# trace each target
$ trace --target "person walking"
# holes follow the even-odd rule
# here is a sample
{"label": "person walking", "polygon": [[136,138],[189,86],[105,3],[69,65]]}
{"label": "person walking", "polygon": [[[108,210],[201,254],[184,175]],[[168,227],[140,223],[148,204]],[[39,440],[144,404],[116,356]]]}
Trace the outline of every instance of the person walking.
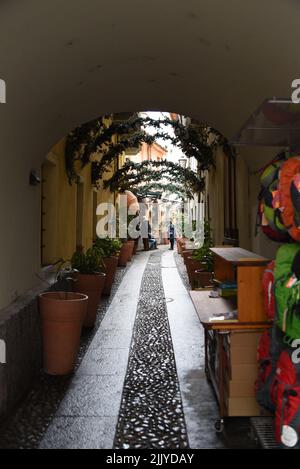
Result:
{"label": "person walking", "polygon": [[168,227],[168,239],[170,242],[170,250],[174,250],[175,236],[175,227],[172,222],[172,220],[170,220],[170,223]]}

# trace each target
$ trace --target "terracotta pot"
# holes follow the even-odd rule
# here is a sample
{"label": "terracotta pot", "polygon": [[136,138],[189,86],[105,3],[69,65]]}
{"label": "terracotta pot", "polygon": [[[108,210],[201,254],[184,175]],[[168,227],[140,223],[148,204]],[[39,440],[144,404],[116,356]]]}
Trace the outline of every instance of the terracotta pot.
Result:
{"label": "terracotta pot", "polygon": [[178,238],[177,241],[177,250],[180,255],[181,253],[181,248],[182,238]]}
{"label": "terracotta pot", "polygon": [[103,261],[105,265],[106,269],[106,273],[105,284],[103,290],[103,295],[110,295],[112,287],[112,285],[114,281],[118,263],[118,256],[110,256],[112,257],[107,257],[103,258]]}
{"label": "terracotta pot", "polygon": [[190,249],[182,251],[183,261],[184,259],[184,264],[186,265],[188,257],[191,257],[194,252],[194,250],[193,249]]}
{"label": "terracotta pot", "polygon": [[82,293],[88,296],[88,304],[87,313],[84,322],[84,327],[90,328],[94,326],[97,317],[97,313],[100,301],[106,278],[106,274],[104,273],[88,275],[78,273],[74,275],[75,280],[74,285],[74,290],[77,292]]}
{"label": "terracotta pot", "polygon": [[88,304],[88,296],[79,293],[55,292],[47,292],[39,296],[39,306],[42,319],[43,353],[43,360],[45,372],[51,375],[66,375],[71,373],[74,369],[79,348],[80,342],[80,338],[83,322],[86,315]]}
{"label": "terracotta pot", "polygon": [[130,248],[129,249],[129,256],[128,260],[131,261],[133,254],[134,246],[135,242],[131,240],[126,242],[129,244]]}
{"label": "terracotta pot", "polygon": [[213,273],[202,270],[195,270],[192,274],[192,281],[191,283],[192,289],[198,287],[202,288],[210,286],[213,278]]}
{"label": "terracotta pot", "polygon": [[184,238],[182,238],[180,242],[180,254],[183,255],[183,251],[186,250],[186,239]]}
{"label": "terracotta pot", "polygon": [[204,269],[205,269],[205,266],[199,261],[195,260],[190,256],[188,256],[186,260],[186,267],[190,283],[192,283],[192,275],[195,270]]}
{"label": "terracotta pot", "polygon": [[126,243],[123,243],[120,250],[118,264],[119,267],[126,267],[129,255],[128,252],[130,250],[130,246]]}

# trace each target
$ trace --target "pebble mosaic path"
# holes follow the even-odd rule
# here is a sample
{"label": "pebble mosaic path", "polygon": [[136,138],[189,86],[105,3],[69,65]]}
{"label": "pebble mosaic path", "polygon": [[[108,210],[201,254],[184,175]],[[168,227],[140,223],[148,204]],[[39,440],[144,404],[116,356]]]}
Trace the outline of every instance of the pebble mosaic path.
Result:
{"label": "pebble mosaic path", "polygon": [[157,251],[151,255],[143,276],[132,341],[127,372],[124,385],[119,418],[115,440],[115,449],[173,449],[188,448],[187,434],[171,336],[168,319],[165,296],[161,276],[161,252]]}

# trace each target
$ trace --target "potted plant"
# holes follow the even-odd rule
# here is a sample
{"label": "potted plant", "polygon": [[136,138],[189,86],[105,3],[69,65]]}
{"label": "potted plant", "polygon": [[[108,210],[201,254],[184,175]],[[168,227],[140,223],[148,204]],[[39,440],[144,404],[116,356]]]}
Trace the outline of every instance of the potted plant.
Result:
{"label": "potted plant", "polygon": [[103,295],[110,295],[118,264],[120,250],[122,245],[119,239],[113,239],[106,237],[108,238],[97,238],[94,244],[96,248],[100,250],[103,257],[103,262],[105,266],[106,270],[106,275],[105,282],[103,290]]}
{"label": "potted plant", "polygon": [[[131,259],[132,258],[135,245],[135,241],[131,239],[128,233],[128,227],[132,219],[136,217],[136,215],[128,215],[127,220],[126,231],[127,229],[127,237],[122,239],[122,243],[120,251],[119,260],[118,265],[121,267],[126,267],[127,264]],[[117,226],[120,226],[120,220],[117,220]],[[126,226],[123,223],[124,227]]]}
{"label": "potted plant", "polygon": [[187,265],[188,259],[191,255],[192,256],[195,251],[195,249],[185,249],[182,251],[182,255],[184,262],[184,264]]}
{"label": "potted plant", "polygon": [[[128,252],[128,261],[131,261],[132,257],[135,253],[137,248],[138,240],[138,238],[134,237],[133,239],[130,235],[129,230],[128,231],[128,235],[127,242],[129,245],[130,246]],[[130,223],[135,219],[136,219],[138,215],[136,214],[132,215],[128,215],[127,220],[127,227],[129,228]]]}
{"label": "potted plant", "polygon": [[[209,221],[204,221],[204,242],[202,246],[196,250],[191,257],[190,262],[189,272],[190,282],[193,289],[196,283],[202,287],[206,287],[210,284],[213,277],[213,254],[211,250],[213,243],[212,232]],[[192,262],[198,263],[198,266]]]}
{"label": "potted plant", "polygon": [[88,297],[84,294],[69,292],[58,292],[54,291],[44,293],[39,296],[39,306],[42,322],[43,352],[43,362],[45,372],[51,375],[66,375],[71,373],[74,369],[79,348],[82,326],[87,312],[88,302]]}
{"label": "potted plant", "polygon": [[71,261],[71,267],[74,273],[73,275],[74,279],[74,288],[75,292],[82,293],[88,296],[88,304],[87,313],[84,322],[84,326],[90,328],[94,326],[96,320],[98,307],[104,286],[106,277],[105,270],[105,265],[103,261],[103,255],[100,249],[94,246],[85,252],[83,250],[77,251],[73,254]]}

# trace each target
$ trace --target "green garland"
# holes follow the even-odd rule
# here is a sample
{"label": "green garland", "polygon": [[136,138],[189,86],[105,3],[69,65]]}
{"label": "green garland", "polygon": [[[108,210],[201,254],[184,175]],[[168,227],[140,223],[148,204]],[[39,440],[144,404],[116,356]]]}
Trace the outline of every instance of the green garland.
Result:
{"label": "green garland", "polygon": [[138,198],[138,199],[142,199],[148,197],[158,199],[160,199],[164,193],[171,194],[175,194],[179,199],[184,200],[187,198],[192,199],[193,195],[192,191],[188,188],[180,184],[155,182],[147,184],[143,184],[139,186],[135,186],[130,189]]}
{"label": "green garland", "polygon": [[126,190],[131,190],[135,187],[141,184],[147,184],[160,183],[163,178],[166,177],[170,183],[179,184],[184,187],[187,194],[198,193],[203,191],[205,187],[205,179],[199,176],[194,172],[188,168],[184,168],[177,164],[166,160],[160,161],[146,161],[136,164],[130,161],[126,162],[123,167],[116,171],[112,177],[104,181],[103,182],[103,187],[113,192],[117,191],[122,192]]}
{"label": "green garland", "polygon": [[[69,134],[66,144],[66,169],[69,182],[78,182],[79,177],[75,167],[78,160],[82,168],[90,163],[92,155],[96,153],[101,154],[101,162],[93,163],[92,176],[93,185],[97,183],[121,154],[129,148],[139,146],[144,142],[151,146],[158,139],[167,140],[181,149],[188,158],[194,157],[197,161],[199,171],[204,171],[214,165],[214,148],[221,145],[225,153],[230,156],[234,156],[234,150],[229,144],[226,138],[213,128],[202,124],[191,124],[186,126],[177,121],[166,118],[158,120],[135,115],[130,119],[123,122],[113,122],[107,126],[102,119],[98,119],[77,128]],[[175,137],[161,131],[161,127],[169,125],[173,128]],[[158,130],[154,135],[149,135],[142,127],[150,126]],[[117,143],[113,143],[112,139],[115,135],[119,136]]]}

